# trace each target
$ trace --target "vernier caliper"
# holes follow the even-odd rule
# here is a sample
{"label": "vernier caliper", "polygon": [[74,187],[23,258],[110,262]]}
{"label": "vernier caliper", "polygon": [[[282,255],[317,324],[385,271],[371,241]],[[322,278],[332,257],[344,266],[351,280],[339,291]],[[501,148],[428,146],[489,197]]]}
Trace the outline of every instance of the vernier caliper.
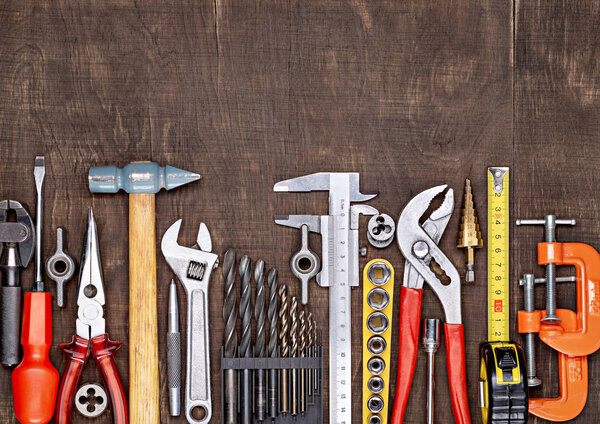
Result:
{"label": "vernier caliper", "polygon": [[316,173],[279,182],[274,187],[274,192],[296,192],[329,191],[329,215],[320,216],[310,215],[275,215],[275,222],[280,225],[296,228],[308,227],[309,231],[322,234],[322,268],[316,277],[318,285],[329,288],[329,341],[330,423],[351,424],[352,397],[351,392],[352,377],[351,360],[351,287],[358,286],[359,282],[358,243],[359,215],[375,215],[379,213],[375,208],[365,205],[353,205],[349,203],[367,201],[377,196],[377,192],[362,194],[359,189],[359,173]]}

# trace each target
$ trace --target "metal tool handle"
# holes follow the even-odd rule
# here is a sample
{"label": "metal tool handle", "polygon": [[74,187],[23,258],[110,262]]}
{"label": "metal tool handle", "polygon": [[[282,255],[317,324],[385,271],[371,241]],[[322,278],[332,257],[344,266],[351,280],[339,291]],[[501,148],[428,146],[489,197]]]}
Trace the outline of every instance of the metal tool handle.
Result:
{"label": "metal tool handle", "polygon": [[413,289],[402,286],[400,296],[401,300],[400,309],[400,342],[398,362],[398,371],[396,393],[391,421],[392,424],[402,424],[407,404],[417,359],[422,299],[423,289]]}
{"label": "metal tool handle", "polygon": [[[212,414],[212,401],[210,374],[209,322],[207,299],[205,291],[200,289],[194,289],[188,293],[187,318],[186,377],[185,400],[185,414],[188,422],[202,424],[210,422]],[[199,420],[192,417],[192,411],[199,406],[205,413],[203,418]]]}
{"label": "metal tool handle", "polygon": [[2,365],[9,366],[13,366],[18,364],[20,359],[19,351],[20,347],[21,313],[22,290],[19,284],[19,276],[20,272],[19,267],[2,267],[2,274],[1,302],[2,326],[2,341],[0,361]]}
{"label": "metal tool handle", "polygon": [[466,378],[466,374],[464,332],[464,328],[462,324],[445,324],[446,354],[446,360],[452,406],[456,424],[471,424],[468,402]]}

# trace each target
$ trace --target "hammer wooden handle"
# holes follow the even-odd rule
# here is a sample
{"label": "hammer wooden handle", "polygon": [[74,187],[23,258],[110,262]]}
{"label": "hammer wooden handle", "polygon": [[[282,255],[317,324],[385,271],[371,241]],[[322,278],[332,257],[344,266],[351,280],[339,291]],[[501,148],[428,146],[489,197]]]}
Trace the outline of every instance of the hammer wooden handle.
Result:
{"label": "hammer wooden handle", "polygon": [[137,424],[160,424],[159,394],[157,305],[156,252],[155,243],[155,195],[148,193],[129,194],[129,359],[129,376],[130,422]]}

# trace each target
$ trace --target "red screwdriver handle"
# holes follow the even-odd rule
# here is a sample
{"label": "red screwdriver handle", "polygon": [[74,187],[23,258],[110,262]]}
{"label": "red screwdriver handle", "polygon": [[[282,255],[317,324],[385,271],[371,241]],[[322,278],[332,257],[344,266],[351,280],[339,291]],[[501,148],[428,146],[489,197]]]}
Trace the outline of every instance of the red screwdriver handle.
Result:
{"label": "red screwdriver handle", "polygon": [[24,295],[21,343],[23,347],[23,359],[19,366],[12,372],[12,386],[15,415],[22,424],[31,424],[46,423],[50,421],[54,413],[59,379],[59,374],[49,360],[49,352],[52,342],[52,307],[51,294],[44,292],[29,292]]}
{"label": "red screwdriver handle", "polygon": [[466,377],[464,330],[463,324],[445,324],[446,354],[446,358],[452,406],[456,424],[470,424],[471,422],[468,403]]}
{"label": "red screwdriver handle", "polygon": [[109,339],[107,334],[103,334],[92,339],[92,353],[99,368],[102,374],[109,393],[113,415],[113,423],[118,424],[128,424],[128,410],[126,397],[114,358],[114,354],[123,344],[119,342],[114,342]]}
{"label": "red screwdriver handle", "polygon": [[60,385],[57,402],[56,420],[57,424],[70,424],[72,420],[73,405],[77,388],[83,368],[89,356],[89,340],[75,335],[71,343],[60,344],[59,347],[63,352],[67,358],[67,362]]}
{"label": "red screwdriver handle", "polygon": [[421,312],[423,289],[418,289],[408,288],[401,286],[400,311],[398,369],[396,391],[391,421],[392,424],[402,424],[408,400],[417,359]]}

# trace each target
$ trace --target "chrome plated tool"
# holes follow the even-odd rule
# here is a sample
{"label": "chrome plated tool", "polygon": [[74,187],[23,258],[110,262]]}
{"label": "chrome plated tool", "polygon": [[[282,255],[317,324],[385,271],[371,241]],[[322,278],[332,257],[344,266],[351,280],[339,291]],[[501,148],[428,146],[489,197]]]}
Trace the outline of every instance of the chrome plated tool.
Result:
{"label": "chrome plated tool", "polygon": [[[218,255],[212,253],[212,243],[209,231],[204,223],[200,224],[195,246],[191,248],[180,246],[177,241],[182,221],[181,219],[172,224],[162,237],[161,248],[163,255],[185,289],[187,296],[187,332],[186,355],[185,412],[186,419],[191,423],[203,424],[210,422],[212,415],[212,397],[210,375],[209,324],[208,303],[209,283],[212,270],[218,266]],[[194,418],[192,411],[198,408],[205,412],[201,419]]]}
{"label": "chrome plated tool", "polygon": [[76,266],[74,259],[64,251],[64,247],[63,228],[57,226],[56,233],[56,243],[57,245],[55,253],[48,258],[46,262],[46,272],[49,278],[53,280],[56,284],[57,290],[57,305],[62,308],[64,305],[64,285],[71,279],[75,272]]}
{"label": "chrome plated tool", "polygon": [[179,326],[179,312],[178,305],[177,288],[174,280],[172,278],[169,288],[168,320],[167,343],[167,360],[169,396],[169,412],[171,416],[179,416],[181,412],[181,338]]}
{"label": "chrome plated tool", "polygon": [[351,287],[359,285],[358,242],[359,215],[374,215],[379,212],[374,208],[366,205],[351,205],[352,202],[361,202],[373,199],[378,193],[361,193],[359,187],[359,173],[316,173],[279,182],[274,185],[274,192],[296,192],[329,191],[329,215],[320,216],[310,215],[275,215],[276,224],[300,229],[306,225],[309,231],[322,234],[322,268],[315,278],[320,286],[329,288],[329,322],[330,423],[352,423],[352,402],[351,383],[352,379],[351,346]]}

